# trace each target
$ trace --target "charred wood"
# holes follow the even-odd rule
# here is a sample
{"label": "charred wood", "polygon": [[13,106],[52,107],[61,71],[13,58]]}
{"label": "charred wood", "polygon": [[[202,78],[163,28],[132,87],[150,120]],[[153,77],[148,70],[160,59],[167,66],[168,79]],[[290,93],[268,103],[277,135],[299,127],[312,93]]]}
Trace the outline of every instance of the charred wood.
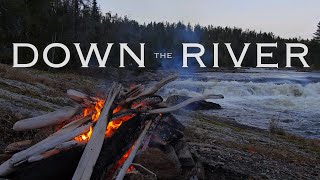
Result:
{"label": "charred wood", "polygon": [[116,180],[122,180],[124,178],[127,171],[134,159],[138,150],[140,147],[149,129],[152,122],[153,121],[149,121],[141,134],[135,143],[133,148],[130,154],[122,166],[122,167],[118,175],[117,176]]}
{"label": "charred wood", "polygon": [[108,178],[112,178],[115,172],[105,171],[108,169],[110,170],[114,164],[116,162],[130,149],[140,134],[142,125],[147,117],[143,115],[139,115],[134,117],[129,121],[124,122],[111,138],[107,138],[104,143],[99,157],[96,164],[94,168],[93,174],[91,178],[93,180],[98,180]]}

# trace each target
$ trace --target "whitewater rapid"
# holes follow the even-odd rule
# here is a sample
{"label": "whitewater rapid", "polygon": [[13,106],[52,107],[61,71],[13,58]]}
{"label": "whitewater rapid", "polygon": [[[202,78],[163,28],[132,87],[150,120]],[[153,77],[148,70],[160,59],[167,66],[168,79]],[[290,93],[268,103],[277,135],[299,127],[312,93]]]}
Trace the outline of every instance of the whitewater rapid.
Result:
{"label": "whitewater rapid", "polygon": [[182,75],[179,79],[168,85],[164,94],[177,94],[190,96],[192,97],[208,93],[221,94],[226,97],[221,100],[211,100],[219,104],[224,108],[221,110],[215,110],[208,112],[221,116],[233,118],[238,122],[252,126],[267,129],[271,119],[275,119],[279,122],[279,126],[292,133],[312,138],[320,138],[320,73],[301,72],[276,70],[254,69],[249,69],[241,73],[210,72],[204,73],[191,73],[187,75]]}

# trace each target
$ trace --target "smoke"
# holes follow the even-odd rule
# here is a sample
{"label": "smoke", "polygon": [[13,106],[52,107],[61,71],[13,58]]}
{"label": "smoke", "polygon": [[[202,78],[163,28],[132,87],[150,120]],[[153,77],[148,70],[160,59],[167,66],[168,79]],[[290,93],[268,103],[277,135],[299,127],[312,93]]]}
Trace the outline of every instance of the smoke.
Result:
{"label": "smoke", "polygon": [[[174,39],[177,39],[178,43],[174,43],[179,45],[181,47],[177,48],[176,47],[170,48],[164,48],[159,51],[160,52],[172,52],[172,59],[162,59],[158,61],[160,61],[161,69],[164,70],[174,70],[179,72],[179,73],[187,75],[190,74],[190,75],[196,72],[200,69],[200,66],[196,60],[192,58],[188,59],[188,68],[184,68],[182,67],[183,63],[183,60],[182,43],[198,43],[202,42],[203,38],[203,31],[196,31],[197,26],[193,27],[192,28],[189,24],[186,28],[183,24],[179,23],[177,25],[178,29],[179,30],[174,33]],[[212,66],[212,57],[213,59],[212,49],[206,49],[205,53],[201,58],[204,63],[207,67]],[[199,48],[189,48],[188,51],[190,53],[195,53],[199,52]]]}

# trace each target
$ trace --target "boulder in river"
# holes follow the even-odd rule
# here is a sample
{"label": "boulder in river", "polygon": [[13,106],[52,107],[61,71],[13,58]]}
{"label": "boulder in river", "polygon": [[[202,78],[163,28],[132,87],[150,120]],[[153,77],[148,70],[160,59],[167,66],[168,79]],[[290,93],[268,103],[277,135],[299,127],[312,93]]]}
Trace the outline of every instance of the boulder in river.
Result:
{"label": "boulder in river", "polygon": [[[184,109],[191,110],[209,110],[218,109],[222,109],[222,108],[219,104],[211,102],[208,102],[204,100],[196,102],[195,102],[184,107]],[[177,104],[189,99],[191,97],[186,96],[176,95],[172,95],[167,98],[166,103],[170,106]]]}

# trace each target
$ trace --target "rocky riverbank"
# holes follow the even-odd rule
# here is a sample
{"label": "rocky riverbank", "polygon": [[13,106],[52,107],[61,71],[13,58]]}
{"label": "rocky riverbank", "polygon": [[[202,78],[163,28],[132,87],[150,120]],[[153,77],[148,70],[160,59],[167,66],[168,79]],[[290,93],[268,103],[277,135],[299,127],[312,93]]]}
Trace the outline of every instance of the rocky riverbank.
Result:
{"label": "rocky riverbank", "polygon": [[[195,158],[199,159],[203,165],[203,172],[205,179],[320,179],[320,140],[310,140],[299,137],[280,131],[268,131],[239,124],[231,119],[209,115],[208,110],[204,111],[181,110],[174,115],[186,126],[185,136]],[[158,80],[164,74],[130,72],[125,70],[108,69],[98,73],[95,71],[77,74],[73,73],[51,73],[42,71],[14,69],[5,65],[0,65],[0,132],[2,135],[0,139],[0,154],[3,152],[6,145],[16,141],[36,138],[37,131],[19,132],[12,131],[12,126],[17,120],[38,115],[68,105],[73,104],[68,99],[58,98],[63,96],[67,89],[74,88],[89,94],[102,92],[95,92],[96,89],[100,89],[107,88],[108,83],[114,80],[130,83],[134,82]],[[0,160],[7,158],[5,155],[0,155]],[[95,76],[91,76],[94,72]]]}
{"label": "rocky riverbank", "polygon": [[182,120],[187,127],[186,133],[188,142],[193,152],[203,163],[207,179],[301,179],[318,179],[320,176],[320,144],[319,140],[309,140],[285,133],[276,134],[268,131],[239,124],[233,120],[214,116],[201,112],[184,112],[175,115],[180,120]]}

